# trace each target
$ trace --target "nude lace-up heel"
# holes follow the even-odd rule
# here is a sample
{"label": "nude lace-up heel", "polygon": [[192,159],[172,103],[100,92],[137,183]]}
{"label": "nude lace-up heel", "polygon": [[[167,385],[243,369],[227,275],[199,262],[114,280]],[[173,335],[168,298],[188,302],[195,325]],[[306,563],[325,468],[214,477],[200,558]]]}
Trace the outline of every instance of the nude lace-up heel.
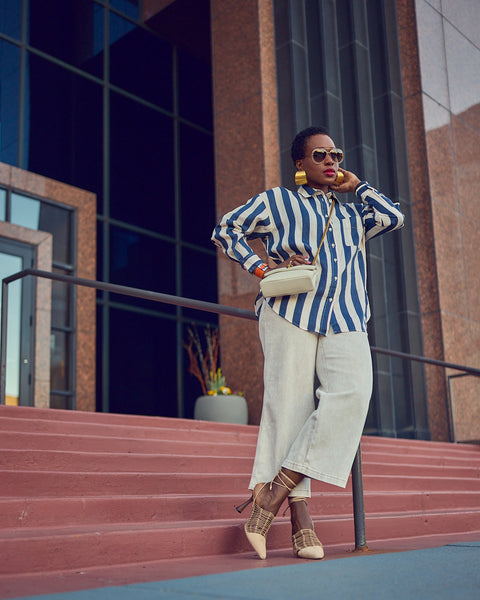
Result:
{"label": "nude lace-up heel", "polygon": [[274,484],[284,488],[290,493],[296,485],[281,469],[271,482],[257,484],[254,489],[251,498],[241,505],[235,508],[239,513],[251,502],[253,502],[252,512],[244,527],[247,539],[255,551],[261,559],[266,559],[266,536],[274,519],[275,514],[259,506],[256,501],[259,495],[267,485],[271,491]]}
{"label": "nude lace-up heel", "polygon": [[[300,558],[316,560],[324,558],[324,551],[322,545],[314,531],[313,521],[310,529],[301,529],[292,535],[293,552],[296,557]],[[289,508],[296,502],[305,502],[307,505],[306,498],[302,497],[293,497],[289,499]]]}

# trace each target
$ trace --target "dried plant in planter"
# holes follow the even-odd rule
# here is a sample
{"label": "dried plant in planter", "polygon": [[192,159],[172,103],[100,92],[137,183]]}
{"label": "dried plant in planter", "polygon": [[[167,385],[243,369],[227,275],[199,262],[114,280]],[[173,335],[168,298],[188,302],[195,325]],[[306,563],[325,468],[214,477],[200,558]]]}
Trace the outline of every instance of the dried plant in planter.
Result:
{"label": "dried plant in planter", "polygon": [[[190,359],[189,372],[197,378],[201,385],[203,395],[232,395],[231,389],[226,386],[226,382],[219,366],[219,346],[220,346],[218,329],[208,326],[204,329],[203,335],[204,339],[201,338],[195,326],[187,328],[187,341],[184,345]],[[242,395],[239,391],[235,395]]]}

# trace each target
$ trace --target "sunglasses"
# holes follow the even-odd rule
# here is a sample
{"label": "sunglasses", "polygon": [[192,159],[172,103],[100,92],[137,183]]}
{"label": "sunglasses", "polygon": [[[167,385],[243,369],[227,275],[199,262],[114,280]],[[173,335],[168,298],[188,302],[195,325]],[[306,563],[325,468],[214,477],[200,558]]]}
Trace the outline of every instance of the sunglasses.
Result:
{"label": "sunglasses", "polygon": [[324,148],[317,148],[312,151],[311,157],[314,163],[319,164],[323,162],[328,154],[332,160],[338,163],[342,163],[344,156],[342,149],[335,148],[328,150]]}

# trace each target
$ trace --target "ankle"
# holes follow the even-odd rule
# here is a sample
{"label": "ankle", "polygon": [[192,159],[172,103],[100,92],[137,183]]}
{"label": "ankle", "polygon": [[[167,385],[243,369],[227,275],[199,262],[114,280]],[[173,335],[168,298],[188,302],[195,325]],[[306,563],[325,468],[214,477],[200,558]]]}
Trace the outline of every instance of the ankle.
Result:
{"label": "ankle", "polygon": [[309,513],[307,504],[306,499],[302,498],[302,501],[298,501],[293,498],[289,500],[290,514],[292,529],[292,535],[301,530],[302,529],[313,529],[313,522]]}

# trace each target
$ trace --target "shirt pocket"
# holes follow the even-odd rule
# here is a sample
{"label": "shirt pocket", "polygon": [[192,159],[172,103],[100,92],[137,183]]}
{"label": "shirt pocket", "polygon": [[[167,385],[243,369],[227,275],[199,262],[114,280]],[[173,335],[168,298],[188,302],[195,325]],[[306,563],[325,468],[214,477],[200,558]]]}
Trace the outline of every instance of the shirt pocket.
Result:
{"label": "shirt pocket", "polygon": [[355,215],[346,217],[341,220],[342,228],[342,232],[343,238],[345,245],[350,246],[360,246],[360,241],[364,233],[362,220],[359,216]]}

